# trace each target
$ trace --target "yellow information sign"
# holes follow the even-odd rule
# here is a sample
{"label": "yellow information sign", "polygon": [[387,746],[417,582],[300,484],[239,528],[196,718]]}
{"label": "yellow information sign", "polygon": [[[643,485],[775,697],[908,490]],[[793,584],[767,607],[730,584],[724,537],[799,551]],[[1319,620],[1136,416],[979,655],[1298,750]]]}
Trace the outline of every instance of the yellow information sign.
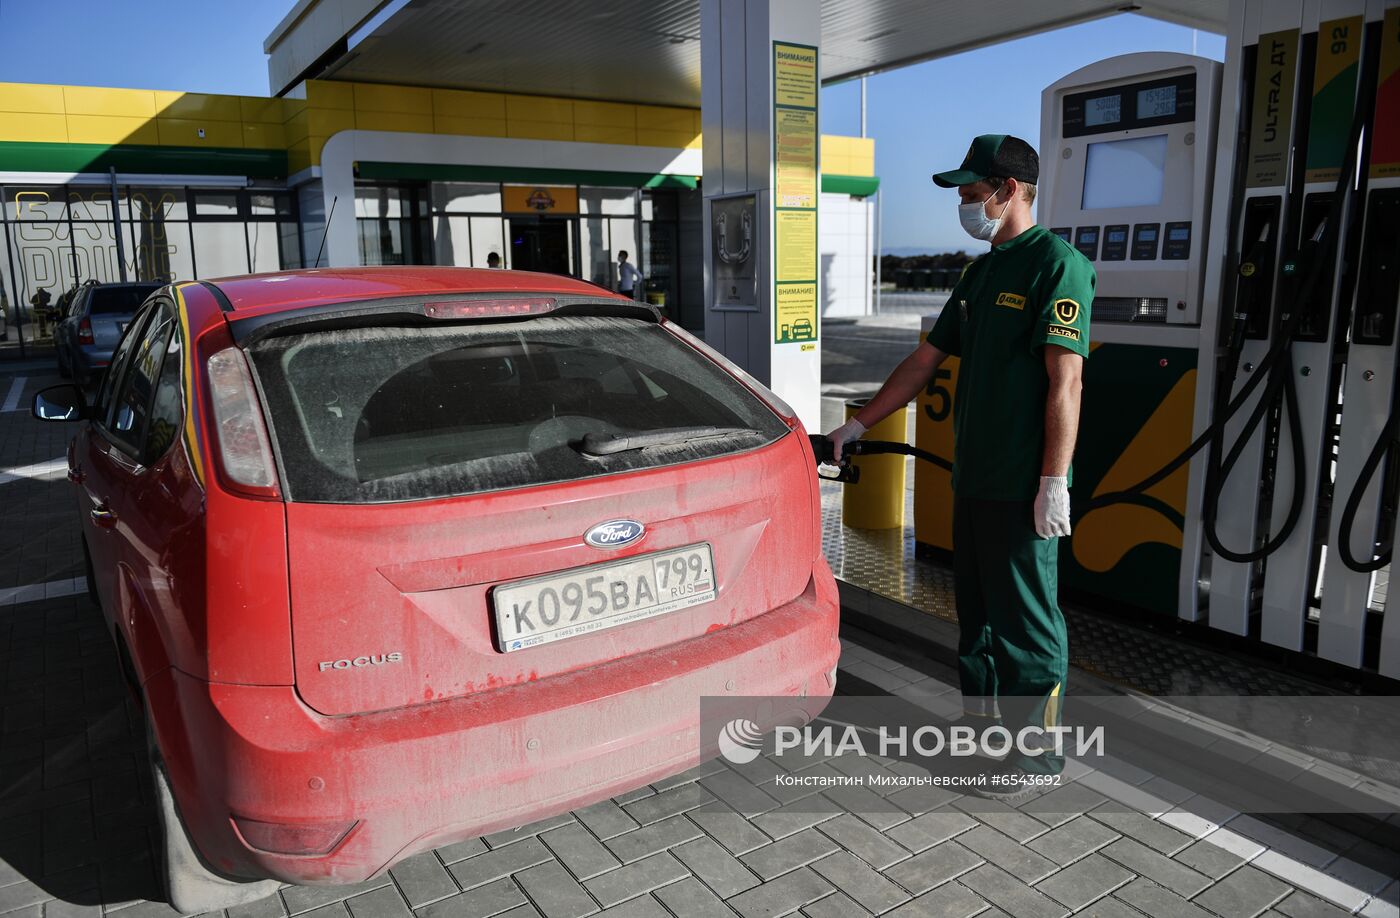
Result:
{"label": "yellow information sign", "polygon": [[813,111],[778,108],[775,117],[775,204],[779,207],[811,208],[816,206],[817,184],[817,113]]}
{"label": "yellow information sign", "polygon": [[817,105],[817,75],[818,53],[815,47],[774,42],[774,100],[776,105],[801,107],[815,109]]}
{"label": "yellow information sign", "polygon": [[776,282],[811,281],[817,274],[817,213],[813,210],[778,210],[776,214],[775,239]]}
{"label": "yellow information sign", "polygon": [[819,336],[818,234],[819,140],[817,103],[818,95],[818,48],[774,41],[773,46],[773,168],[774,310],[773,329],[775,343],[801,344],[803,350],[813,349]]}
{"label": "yellow information sign", "polygon": [[776,285],[775,308],[775,336],[778,343],[791,343],[817,340],[816,314],[817,286],[815,282],[799,283],[780,283]]}

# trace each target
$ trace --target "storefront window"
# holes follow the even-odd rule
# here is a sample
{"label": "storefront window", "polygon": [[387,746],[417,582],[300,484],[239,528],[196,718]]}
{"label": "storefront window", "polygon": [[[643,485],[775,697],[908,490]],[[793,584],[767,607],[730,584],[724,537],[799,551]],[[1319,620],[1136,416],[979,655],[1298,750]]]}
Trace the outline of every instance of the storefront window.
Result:
{"label": "storefront window", "polygon": [[482,213],[499,214],[502,210],[502,199],[500,185],[495,183],[474,183],[441,182],[432,184],[432,205],[434,213]]}
{"label": "storefront window", "polygon": [[[693,330],[703,328],[703,311],[696,315],[696,306],[702,296],[699,290],[686,291],[685,280],[693,280],[697,285],[702,279],[698,269],[683,273],[682,265],[698,266],[700,257],[698,233],[691,232],[688,249],[686,235],[682,230],[682,197],[687,195],[698,210],[698,192],[680,192],[668,189],[643,191],[641,204],[642,218],[639,263],[645,279],[649,298],[666,309],[667,315]],[[683,307],[682,300],[693,303],[689,315]]]}
{"label": "storefront window", "polygon": [[276,225],[271,223],[250,222],[246,229],[250,262],[249,270],[253,273],[279,270],[283,265],[279,234]]}
{"label": "storefront window", "polygon": [[128,218],[130,246],[128,257],[135,266],[134,280],[165,280],[195,277],[188,221],[189,213],[184,188],[138,188],[130,188]]}
{"label": "storefront window", "polygon": [[191,192],[195,205],[195,213],[197,217],[235,218],[240,216],[239,201],[239,195],[235,192],[227,192],[198,190]]}
{"label": "storefront window", "polygon": [[638,190],[630,188],[614,188],[587,187],[579,189],[579,209],[581,214],[636,217],[638,203]]}
{"label": "storefront window", "polygon": [[6,186],[0,189],[6,251],[0,254],[0,268],[6,273],[9,339],[5,353],[23,342],[41,341],[51,335],[54,320],[72,292],[85,281],[190,280],[301,266],[302,246],[294,199],[285,189],[199,188],[117,185],[115,208],[111,183],[98,181],[54,186]]}
{"label": "storefront window", "polygon": [[283,191],[270,191],[256,190],[249,193],[249,199],[250,217],[259,218],[279,217],[290,219],[293,214],[293,207],[290,193]]}
{"label": "storefront window", "polygon": [[199,278],[212,278],[249,273],[248,253],[246,245],[244,225],[240,222],[196,222],[191,224],[193,241],[195,269]]}
{"label": "storefront window", "polygon": [[428,263],[431,257],[425,243],[428,232],[425,188],[417,185],[377,184],[363,183],[356,187],[356,213],[361,265],[395,265]]}
{"label": "storefront window", "polygon": [[471,218],[464,216],[454,216],[438,215],[434,219],[434,263],[438,265],[468,267],[472,265],[470,226]]}
{"label": "storefront window", "polygon": [[637,242],[636,219],[614,219],[609,221],[610,225],[610,247],[614,261],[619,251],[627,251],[629,256],[629,261],[645,273],[646,267],[642,259]]}
{"label": "storefront window", "polygon": [[305,266],[305,258],[302,247],[302,241],[299,223],[293,219],[289,221],[278,222],[277,227],[279,238],[279,251],[282,269],[288,269],[300,268]]}
{"label": "storefront window", "polygon": [[470,218],[471,246],[471,265],[477,267],[487,267],[489,254],[495,253],[499,255],[502,261],[501,267],[509,268],[509,253],[505,244],[503,220],[495,216]]}
{"label": "storefront window", "polygon": [[63,291],[70,285],[73,276],[71,234],[67,213],[66,191],[63,186],[12,186],[5,189],[4,212],[9,250],[5,268],[13,270],[12,285],[14,296],[8,318],[9,333],[18,341],[50,338],[52,331],[52,319]]}
{"label": "storefront window", "polygon": [[607,228],[608,221],[601,218],[585,217],[580,219],[580,245],[583,258],[583,279],[602,285],[611,289],[614,285],[614,279]]}

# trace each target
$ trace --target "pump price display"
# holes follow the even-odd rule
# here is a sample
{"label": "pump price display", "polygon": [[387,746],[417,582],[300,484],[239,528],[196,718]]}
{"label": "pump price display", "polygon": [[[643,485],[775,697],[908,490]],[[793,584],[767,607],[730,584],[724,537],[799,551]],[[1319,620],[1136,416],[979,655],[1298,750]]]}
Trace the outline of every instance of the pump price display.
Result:
{"label": "pump price display", "polygon": [[1090,126],[1098,126],[1117,123],[1121,120],[1121,95],[1115,94],[1088,99],[1085,104],[1085,125]]}
{"label": "pump price display", "polygon": [[1137,94],[1137,119],[1142,120],[1176,115],[1177,107],[1177,88],[1175,84],[1139,90]]}

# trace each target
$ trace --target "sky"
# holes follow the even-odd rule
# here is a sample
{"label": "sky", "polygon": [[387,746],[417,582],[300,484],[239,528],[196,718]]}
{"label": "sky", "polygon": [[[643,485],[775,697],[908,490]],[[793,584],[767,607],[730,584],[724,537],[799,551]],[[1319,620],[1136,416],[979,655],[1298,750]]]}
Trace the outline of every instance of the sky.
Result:
{"label": "sky", "polygon": [[[982,133],[1004,133],[1020,137],[1040,150],[1041,90],[1073,71],[1108,57],[1143,51],[1177,51],[1197,54],[1219,60],[1224,58],[1224,36],[1194,30],[1135,15],[1119,15],[919,64],[866,78],[867,134],[875,139],[876,171],[881,180],[881,250],[898,253],[986,250],[987,246],[968,237],[957,222],[957,191],[941,189],[931,183],[931,173],[958,167],[973,137]],[[820,116],[822,133],[859,135],[859,81],[823,88]]]}
{"label": "sky", "polygon": [[[986,247],[963,234],[956,217],[957,193],[935,187],[929,179],[930,173],[957,167],[976,133],[1013,133],[1039,148],[1040,93],[1045,86],[1094,61],[1130,52],[1167,50],[1223,59],[1224,38],[1135,15],[1120,15],[900,69],[867,79],[867,132],[876,142],[876,170],[881,179],[881,249],[898,252],[978,251]],[[268,81],[262,42],[294,3],[289,0],[0,0],[0,31],[6,50],[0,57],[0,81],[127,87],[252,95],[267,95]],[[859,83],[849,82],[822,90],[821,132],[854,135],[859,133]]]}

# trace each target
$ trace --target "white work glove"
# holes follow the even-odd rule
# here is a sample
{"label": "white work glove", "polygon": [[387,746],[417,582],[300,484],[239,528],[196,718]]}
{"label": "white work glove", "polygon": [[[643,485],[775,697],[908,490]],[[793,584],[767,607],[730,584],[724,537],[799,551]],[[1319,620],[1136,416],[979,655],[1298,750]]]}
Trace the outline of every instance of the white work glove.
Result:
{"label": "white work glove", "polygon": [[1071,534],[1070,507],[1067,478],[1059,476],[1041,476],[1039,490],[1034,503],[1035,528],[1039,538],[1067,537]]}
{"label": "white work glove", "polygon": [[833,443],[833,457],[836,462],[841,461],[844,444],[861,438],[868,429],[854,418],[827,434],[827,438]]}

